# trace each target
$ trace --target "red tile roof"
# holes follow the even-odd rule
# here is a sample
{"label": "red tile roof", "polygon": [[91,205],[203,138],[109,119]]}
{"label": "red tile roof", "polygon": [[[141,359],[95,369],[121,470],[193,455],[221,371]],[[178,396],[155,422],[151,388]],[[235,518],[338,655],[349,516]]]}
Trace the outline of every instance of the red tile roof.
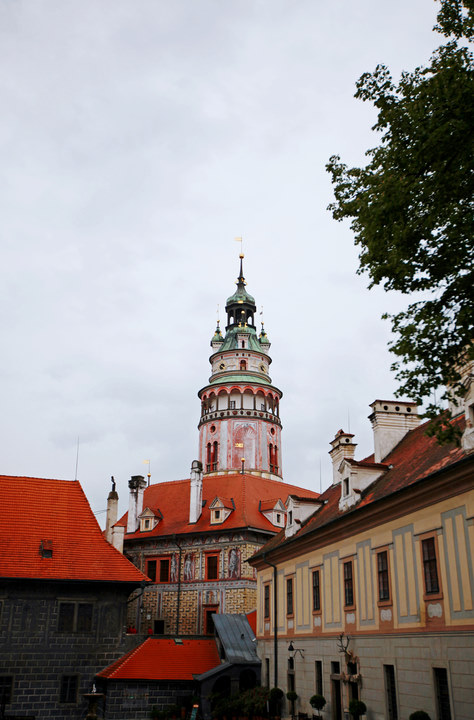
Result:
{"label": "red tile roof", "polygon": [[[421,481],[434,473],[454,465],[466,457],[466,453],[454,444],[439,445],[434,437],[429,437],[425,434],[428,423],[423,423],[405,435],[399,443],[384,459],[384,463],[373,463],[373,454],[361,461],[348,460],[352,465],[364,468],[372,468],[380,470],[384,473],[361,493],[361,500],[348,510],[342,511],[338,508],[341,495],[340,483],[331,486],[321,494],[320,499],[324,504],[305,522],[297,533],[287,540],[283,531],[266,543],[254,557],[259,557],[263,551],[268,552],[322,528],[359,509],[409,487]],[[464,428],[464,417],[459,417],[454,421]]]}
{"label": "red tile roof", "polygon": [[[146,578],[119,552],[105,540],[79,482],[36,478],[0,476],[0,578],[24,578],[124,582],[138,584]],[[52,541],[52,558],[42,557],[40,548],[41,541]]]}
{"label": "red tile roof", "polygon": [[114,680],[136,679],[145,680],[192,680],[193,676],[206,672],[220,664],[220,660],[215,639],[182,639],[178,645],[174,639],[148,638],[139,646],[100,672],[97,676]]}
{"label": "red tile roof", "polygon": [[[289,494],[296,494],[300,497],[314,499],[319,497],[318,493],[279,481],[241,473],[229,475],[203,476],[203,501],[207,501],[197,523],[190,525],[189,520],[190,480],[171,481],[150,485],[144,492],[144,506],[153,509],[160,508],[163,518],[152,531],[125,534],[125,540],[191,532],[205,532],[250,527],[273,532],[277,529],[259,510],[259,502],[277,498],[285,502]],[[216,497],[233,499],[236,508],[223,523],[218,525],[210,523],[210,505]],[[126,526],[127,513],[118,522]]]}

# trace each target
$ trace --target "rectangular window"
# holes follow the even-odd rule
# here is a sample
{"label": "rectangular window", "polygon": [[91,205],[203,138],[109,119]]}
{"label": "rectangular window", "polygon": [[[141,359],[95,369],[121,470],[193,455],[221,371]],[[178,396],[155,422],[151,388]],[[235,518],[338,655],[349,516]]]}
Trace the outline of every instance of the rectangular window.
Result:
{"label": "rectangular window", "polygon": [[434,668],[434,672],[436,692],[438,715],[438,720],[451,720],[451,714],[448,679],[446,668]]}
{"label": "rectangular window", "polygon": [[286,592],[287,606],[286,610],[288,615],[293,615],[293,579],[289,578],[286,582]]}
{"label": "rectangular window", "polygon": [[214,555],[206,555],[206,580],[218,580],[219,565],[218,560],[218,554]]}
{"label": "rectangular window", "polygon": [[384,672],[385,692],[386,697],[387,717],[388,720],[398,720],[398,711],[396,695],[395,669],[393,665],[383,665]]}
{"label": "rectangular window", "polygon": [[388,555],[387,551],[382,551],[377,554],[378,583],[379,601],[386,601],[390,599],[389,575],[388,572]]}
{"label": "rectangular window", "polygon": [[439,587],[436,555],[435,542],[435,538],[432,537],[422,540],[422,550],[425,590],[426,594],[432,594],[439,593]]}
{"label": "rectangular window", "polygon": [[60,686],[60,703],[77,703],[78,689],[78,675],[66,675],[62,676]]}
{"label": "rectangular window", "polygon": [[312,572],[312,601],[313,613],[321,610],[320,602],[320,570],[316,570]]}
{"label": "rectangular window", "polygon": [[93,607],[92,603],[66,602],[60,602],[58,616],[58,632],[63,633],[89,633],[92,629]]}
{"label": "rectangular window", "polygon": [[266,685],[267,689],[270,689],[270,660],[269,658],[265,658],[265,677]]}
{"label": "rectangular window", "polygon": [[219,608],[215,607],[205,609],[204,623],[205,621],[205,633],[209,635],[214,634],[214,625],[213,614],[217,614]]}
{"label": "rectangular window", "polygon": [[146,563],[146,574],[150,579],[153,582],[157,581],[156,580],[157,562],[156,560],[148,560]]}
{"label": "rectangular window", "polygon": [[170,558],[160,559],[160,582],[166,583],[169,582],[170,577]]}
{"label": "rectangular window", "polygon": [[233,400],[229,401],[229,408],[231,409],[235,409],[236,403],[236,401],[231,401]]}
{"label": "rectangular window", "polygon": [[0,708],[4,708],[4,705],[8,705],[12,703],[13,687],[13,676],[0,676]]}
{"label": "rectangular window", "polygon": [[264,586],[264,618],[266,619],[270,618],[270,584],[269,586],[268,584]]}
{"label": "rectangular window", "polygon": [[323,682],[322,665],[322,661],[318,660],[319,661],[315,661],[315,694],[323,695]]}
{"label": "rectangular window", "polygon": [[69,603],[63,602],[59,605],[58,628],[58,632],[68,633],[72,633],[74,630],[74,625],[75,603]]}
{"label": "rectangular window", "polygon": [[344,562],[344,584],[345,602],[345,606],[351,606],[354,604],[353,587],[353,568],[352,561]]}

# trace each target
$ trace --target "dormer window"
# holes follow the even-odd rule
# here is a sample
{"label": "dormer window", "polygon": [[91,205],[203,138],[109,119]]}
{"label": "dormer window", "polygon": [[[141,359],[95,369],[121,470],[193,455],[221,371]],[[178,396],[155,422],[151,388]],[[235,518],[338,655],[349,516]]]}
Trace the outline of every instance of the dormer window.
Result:
{"label": "dormer window", "polygon": [[53,557],[53,544],[52,540],[41,540],[39,549],[39,553],[42,558],[47,558],[49,559]]}
{"label": "dormer window", "polygon": [[140,532],[149,532],[153,530],[156,526],[162,517],[161,513],[158,509],[155,513],[149,508],[147,506],[139,516],[139,521],[140,523],[139,528]]}
{"label": "dormer window", "polygon": [[277,524],[281,524],[281,515],[282,514],[278,513],[276,515],[276,522]]}
{"label": "dormer window", "polygon": [[210,524],[219,524],[223,523],[235,508],[234,504],[232,499],[229,500],[216,497],[213,501],[210,506]]}

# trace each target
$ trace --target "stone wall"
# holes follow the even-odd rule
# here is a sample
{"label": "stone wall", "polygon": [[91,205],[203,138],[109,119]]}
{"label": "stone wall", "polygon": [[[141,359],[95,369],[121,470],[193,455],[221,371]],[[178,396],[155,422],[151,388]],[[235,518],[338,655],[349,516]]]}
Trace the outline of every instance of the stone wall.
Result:
{"label": "stone wall", "polygon": [[[6,705],[5,713],[34,716],[39,719],[76,720],[84,718],[87,711],[87,704],[82,694],[91,691],[95,674],[133,648],[138,641],[137,636],[125,636],[125,601],[130,590],[98,584],[78,583],[74,585],[24,581],[3,585],[0,594],[0,677],[12,677],[12,702]],[[58,630],[59,604],[61,600],[67,602],[93,603],[91,631],[66,633]],[[72,703],[60,703],[60,689],[63,676],[78,676],[78,690]]]}

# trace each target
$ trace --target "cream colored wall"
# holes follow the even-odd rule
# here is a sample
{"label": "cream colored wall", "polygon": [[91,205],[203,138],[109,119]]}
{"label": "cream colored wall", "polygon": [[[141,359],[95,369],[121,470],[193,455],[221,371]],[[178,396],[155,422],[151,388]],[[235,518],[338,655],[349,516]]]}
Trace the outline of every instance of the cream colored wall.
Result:
{"label": "cream colored wall", "polygon": [[[298,557],[278,564],[278,626],[280,634],[297,635],[340,633],[419,630],[427,625],[435,623],[449,627],[474,625],[473,571],[472,552],[474,545],[474,492],[470,492],[413,512],[379,526],[306,553]],[[421,540],[424,533],[433,533],[436,537],[438,552],[438,571],[442,592],[440,597],[424,596],[424,582],[421,549]],[[378,607],[377,562],[377,549],[388,549],[391,587],[391,604]],[[273,579],[273,569],[268,568],[258,572],[258,634],[267,636],[273,632],[273,620],[265,622],[263,615],[263,585]],[[317,567],[321,568],[322,605],[321,626],[315,625],[311,603],[311,571]],[[343,605],[344,588],[343,562],[352,557],[355,606],[353,611],[346,612]],[[294,576],[294,619],[287,618],[284,610],[286,605],[286,577]],[[269,594],[273,605],[273,588]]]}

